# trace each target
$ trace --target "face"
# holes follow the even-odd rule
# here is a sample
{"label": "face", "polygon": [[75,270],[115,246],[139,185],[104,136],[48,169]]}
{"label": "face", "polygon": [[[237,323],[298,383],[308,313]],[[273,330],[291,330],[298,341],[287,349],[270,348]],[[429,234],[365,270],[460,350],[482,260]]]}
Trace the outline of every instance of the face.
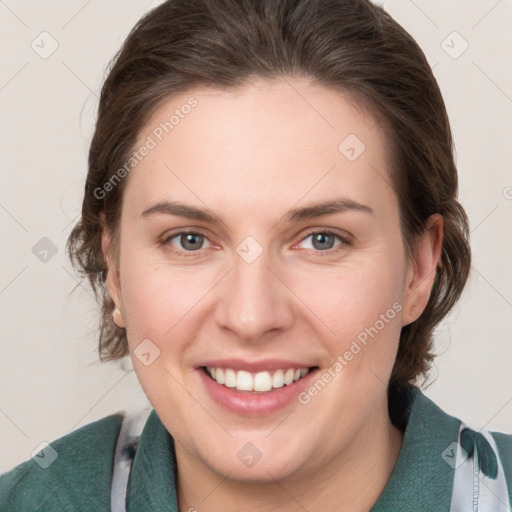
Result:
{"label": "face", "polygon": [[[308,474],[358,450],[371,431],[388,426],[386,386],[395,360],[401,326],[414,320],[424,308],[434,273],[437,246],[430,239],[419,245],[416,261],[407,258],[400,230],[399,207],[386,164],[386,140],[374,118],[356,107],[348,97],[302,79],[253,82],[250,86],[229,91],[202,87],[173,97],[156,111],[138,137],[137,148],[150,148],[127,178],[123,199],[120,232],[119,282],[109,273],[109,290],[121,312],[121,323],[126,327],[133,364],[143,390],[175,441],[178,458],[209,471],[249,481]],[[110,244],[108,234],[104,234],[104,251]]]}

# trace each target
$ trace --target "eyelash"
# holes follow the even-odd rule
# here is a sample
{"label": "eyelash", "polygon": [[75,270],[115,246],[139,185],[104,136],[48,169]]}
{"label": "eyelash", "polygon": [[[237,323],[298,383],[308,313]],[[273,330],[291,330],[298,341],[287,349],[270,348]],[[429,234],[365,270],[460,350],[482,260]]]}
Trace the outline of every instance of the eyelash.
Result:
{"label": "eyelash", "polygon": [[[309,237],[316,234],[322,234],[336,237],[342,242],[338,248],[333,248],[322,251],[318,250],[310,249],[317,254],[329,256],[343,249],[343,247],[352,246],[352,241],[348,238],[328,229],[322,230],[311,230],[298,242],[301,243]],[[169,243],[169,241],[181,235],[190,234],[199,235],[208,240],[206,234],[199,229],[194,230],[183,230],[172,234],[163,238],[159,243],[160,246],[166,247]],[[185,251],[170,249],[170,252],[186,257],[193,257],[202,250],[192,251]]]}
{"label": "eyelash", "polygon": [[311,230],[299,241],[302,242],[306,239],[312,235],[318,234],[322,234],[332,236],[339,239],[342,242],[339,246],[329,249],[322,251],[311,249],[311,250],[319,254],[331,255],[339,251],[343,250],[344,247],[352,246],[352,242],[347,236],[343,236],[338,233],[328,229],[322,230]]}

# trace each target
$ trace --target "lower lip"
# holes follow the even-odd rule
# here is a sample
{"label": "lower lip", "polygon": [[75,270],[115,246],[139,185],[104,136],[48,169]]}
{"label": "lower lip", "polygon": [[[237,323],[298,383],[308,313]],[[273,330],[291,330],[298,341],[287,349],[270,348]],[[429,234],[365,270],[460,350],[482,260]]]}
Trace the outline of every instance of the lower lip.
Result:
{"label": "lower lip", "polygon": [[290,404],[294,400],[298,402],[297,398],[299,394],[306,388],[318,369],[311,369],[308,374],[294,383],[263,393],[238,392],[235,388],[229,388],[218,383],[207,375],[203,368],[198,368],[199,375],[214,401],[226,409],[236,414],[248,416],[261,416],[270,414],[279,410]]}

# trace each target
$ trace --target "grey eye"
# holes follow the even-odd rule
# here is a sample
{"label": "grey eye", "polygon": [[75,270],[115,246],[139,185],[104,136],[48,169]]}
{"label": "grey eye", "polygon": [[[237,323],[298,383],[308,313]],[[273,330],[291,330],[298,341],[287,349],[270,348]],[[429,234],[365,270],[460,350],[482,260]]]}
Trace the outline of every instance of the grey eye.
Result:
{"label": "grey eye", "polygon": [[329,250],[335,247],[335,239],[342,241],[341,237],[337,234],[326,231],[318,231],[309,234],[303,239],[301,243],[309,239],[311,239],[310,247],[305,248],[312,249],[310,248],[320,251],[324,251]]}
{"label": "grey eye", "polygon": [[[183,250],[186,252],[193,252],[204,248],[204,242],[208,239],[199,233],[193,232],[181,232],[170,236],[166,239],[165,243],[170,244],[177,248],[178,251]],[[179,243],[173,244],[171,241],[177,239]]]}

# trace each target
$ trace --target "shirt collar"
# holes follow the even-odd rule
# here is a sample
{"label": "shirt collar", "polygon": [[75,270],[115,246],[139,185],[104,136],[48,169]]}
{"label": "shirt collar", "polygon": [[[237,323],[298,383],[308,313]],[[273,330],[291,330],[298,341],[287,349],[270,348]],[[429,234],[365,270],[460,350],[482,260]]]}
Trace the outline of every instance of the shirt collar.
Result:
{"label": "shirt collar", "polygon": [[457,441],[460,420],[447,414],[443,411],[417,388],[408,385],[407,390],[412,400],[410,412],[406,425],[401,449],[398,458],[387,485],[370,512],[407,512],[420,505],[422,510],[449,510],[454,476],[454,470],[447,461],[453,448],[451,444]]}
{"label": "shirt collar", "polygon": [[141,434],[130,474],[127,493],[127,511],[132,512],[179,512],[177,501],[176,476],[176,466],[174,446],[174,441],[153,408]]}
{"label": "shirt collar", "polygon": [[[456,442],[460,421],[444,412],[418,389],[409,385],[405,389],[410,399],[410,410],[402,411],[405,427],[403,442],[398,458],[388,483],[371,512],[408,512],[416,504],[420,504],[423,510],[449,510],[454,470],[443,457],[452,442]],[[173,439],[157,415],[152,409],[141,435],[131,471],[127,493],[127,511],[132,512],[147,511],[162,512],[179,512],[177,499],[176,478],[177,472]],[[397,395],[395,399],[399,400],[404,395]]]}

